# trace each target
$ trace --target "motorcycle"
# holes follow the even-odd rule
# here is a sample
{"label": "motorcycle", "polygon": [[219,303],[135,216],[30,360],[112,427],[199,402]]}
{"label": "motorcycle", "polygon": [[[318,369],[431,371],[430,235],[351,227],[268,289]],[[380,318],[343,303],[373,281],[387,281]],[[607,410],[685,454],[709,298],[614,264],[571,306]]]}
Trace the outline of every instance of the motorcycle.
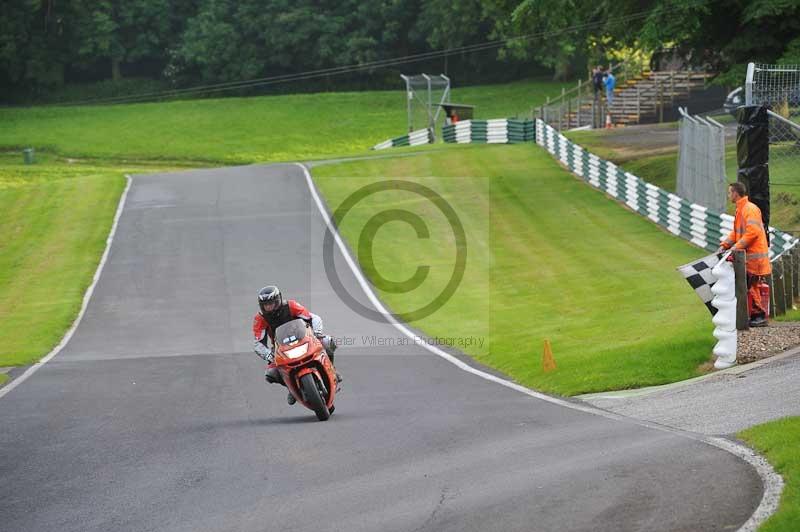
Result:
{"label": "motorcycle", "polygon": [[320,421],[326,421],[334,411],[334,401],[337,388],[336,371],[321,342],[313,333],[311,328],[303,319],[296,319],[277,327],[275,334],[275,365],[281,375],[286,386],[295,399],[314,412]]}

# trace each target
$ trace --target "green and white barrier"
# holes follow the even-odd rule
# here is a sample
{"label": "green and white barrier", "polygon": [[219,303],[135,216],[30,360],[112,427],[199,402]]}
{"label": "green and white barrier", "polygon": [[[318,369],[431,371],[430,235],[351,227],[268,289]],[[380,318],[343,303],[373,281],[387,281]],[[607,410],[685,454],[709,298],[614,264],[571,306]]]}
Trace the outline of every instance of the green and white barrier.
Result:
{"label": "green and white barrier", "polygon": [[493,119],[489,120],[467,120],[451,125],[443,126],[442,135],[445,142],[450,143],[515,143],[532,142],[534,138],[534,123],[529,120],[505,119]]}
{"label": "green and white barrier", "polygon": [[403,136],[387,140],[374,146],[372,150],[380,150],[394,147],[423,145],[431,143],[433,139],[428,129],[420,129]]}
{"label": "green and white barrier", "polygon": [[[733,225],[733,216],[723,213],[717,213],[657,187],[607,161],[600,158],[572,142],[552,127],[537,118],[535,128],[535,140],[569,169],[593,186],[603,191],[672,233],[708,250],[715,250],[723,236],[727,236]],[[770,226],[770,258],[776,257],[798,243],[798,239]]]}

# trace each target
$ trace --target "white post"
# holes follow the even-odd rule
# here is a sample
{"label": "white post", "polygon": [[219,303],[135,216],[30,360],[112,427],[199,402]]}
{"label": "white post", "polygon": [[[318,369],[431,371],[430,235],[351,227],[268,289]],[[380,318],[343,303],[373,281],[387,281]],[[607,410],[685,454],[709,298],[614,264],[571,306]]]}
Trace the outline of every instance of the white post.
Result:
{"label": "white post", "polygon": [[748,64],[746,79],[745,88],[745,104],[749,106],[749,105],[753,105],[753,96],[752,92],[754,76],[755,67],[755,63],[752,62]]}
{"label": "white post", "polygon": [[715,326],[713,334],[718,341],[713,349],[713,353],[717,358],[714,365],[715,369],[725,369],[736,364],[737,341],[736,320],[736,310],[737,304],[735,288],[735,276],[732,262],[727,261],[727,253],[712,270],[711,272],[717,279],[716,283],[710,288],[715,297],[711,300],[711,305],[719,310],[711,321]]}

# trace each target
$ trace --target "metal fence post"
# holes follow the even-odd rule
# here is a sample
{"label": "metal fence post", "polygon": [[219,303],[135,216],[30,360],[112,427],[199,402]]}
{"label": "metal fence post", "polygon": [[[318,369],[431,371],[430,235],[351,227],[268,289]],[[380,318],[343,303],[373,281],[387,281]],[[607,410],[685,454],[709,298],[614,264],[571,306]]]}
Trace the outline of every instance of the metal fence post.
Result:
{"label": "metal fence post", "polygon": [[567,129],[571,129],[571,112],[572,114],[571,107],[571,99],[567,101]]}
{"label": "metal fence post", "polygon": [[793,261],[793,269],[792,273],[793,279],[793,297],[796,298],[800,297],[800,246],[796,246],[792,249]]}
{"label": "metal fence post", "polygon": [[789,253],[784,253],[781,258],[784,275],[785,305],[787,311],[792,310],[794,306],[794,302],[793,291],[794,293],[792,270],[793,272],[792,259],[792,255]]}
{"label": "metal fence post", "polygon": [[636,104],[637,120],[637,124],[641,122],[641,102],[640,87],[638,83],[636,86]]}
{"label": "metal fence post", "polygon": [[600,112],[598,118],[599,122],[598,127],[603,128],[605,127],[605,123],[606,115],[608,111],[606,104],[604,100],[600,100],[599,104]]}
{"label": "metal fence post", "polygon": [[671,104],[674,104],[675,94],[675,83],[674,76],[675,72],[674,71],[670,71],[669,77],[670,81],[670,87],[671,99],[670,97]]}
{"label": "metal fence post", "polygon": [[774,270],[773,273],[766,277],[768,286],[769,284],[770,294],[770,317],[773,318],[777,316],[776,307],[775,287],[774,276]]}
{"label": "metal fence post", "polygon": [[774,288],[775,312],[776,316],[780,316],[786,314],[786,303],[784,279],[784,274],[782,260],[779,259],[773,262],[773,271],[772,275]]}
{"label": "metal fence post", "polygon": [[548,112],[550,108],[550,98],[551,97],[547,96],[545,105],[543,107],[543,115],[542,120],[547,124],[549,124],[548,117]]}

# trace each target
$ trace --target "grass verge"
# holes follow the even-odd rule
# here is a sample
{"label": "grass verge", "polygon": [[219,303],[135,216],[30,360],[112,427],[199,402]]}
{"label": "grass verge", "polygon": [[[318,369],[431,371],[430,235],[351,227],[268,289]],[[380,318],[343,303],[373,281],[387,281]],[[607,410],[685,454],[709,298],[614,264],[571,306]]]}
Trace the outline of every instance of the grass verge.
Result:
{"label": "grass verge", "polygon": [[789,309],[784,315],[773,318],[775,321],[784,322],[789,322],[800,321],[800,309]]}
{"label": "grass verge", "polygon": [[[33,147],[72,157],[136,160],[188,160],[228,164],[313,159],[362,153],[381,141],[404,134],[407,126],[405,92],[398,90],[349,93],[327,93],[239,98],[213,99],[108,106],[16,108],[0,109],[0,147]],[[476,105],[476,117],[497,118],[518,115],[559,92],[563,84],[539,80],[528,80],[510,84],[454,88],[451,100]]]}
{"label": "grass verge", "polygon": [[[611,130],[574,131],[567,134],[570,139],[596,154],[619,165],[626,170],[657,186],[672,192],[676,191],[676,181],[678,161],[678,153],[677,144],[668,145],[658,142],[651,145],[646,142],[629,144],[613,140],[615,136],[625,135],[625,130]],[[771,225],[785,231],[800,233],[800,175],[797,171],[798,160],[798,151],[794,145],[771,147],[770,162],[771,198]],[[737,180],[736,144],[728,143],[725,160],[727,181],[732,182]],[[734,210],[732,205],[728,205],[728,212],[732,214]],[[663,123],[658,129],[668,125]]]}
{"label": "grass verge", "polygon": [[[0,294],[0,366],[26,365],[36,361],[56,344],[77,315],[85,291],[99,262],[124,182],[124,173],[151,172],[175,168],[278,160],[307,159],[363,152],[376,143],[404,132],[406,121],[403,91],[339,93],[181,101],[165,103],[86,107],[0,108],[0,146],[7,150],[31,146],[36,148],[37,165],[23,166],[21,153],[0,152]],[[478,116],[493,117],[515,115],[561,90],[562,84],[535,79],[502,85],[454,89],[452,99],[476,105]]]}
{"label": "grass verge", "polygon": [[793,532],[797,530],[800,522],[800,454],[796,451],[800,445],[800,417],[789,417],[752,427],[739,433],[738,437],[765,456],[775,470],[783,476],[785,484],[778,511],[759,528],[759,532]]}
{"label": "grass verge", "polygon": [[[713,341],[708,313],[674,268],[704,253],[667,233],[572,177],[538,146],[471,146],[403,158],[352,162],[315,168],[313,175],[333,211],[352,193],[366,184],[390,178],[406,179],[436,189],[455,209],[465,225],[469,255],[464,280],[442,309],[411,324],[433,336],[467,337],[485,332],[488,342],[483,346],[464,346],[464,350],[479,361],[500,370],[522,383],[545,391],[567,395],[661,384],[697,376],[701,364],[708,360]],[[446,222],[438,219],[428,203],[400,190],[374,195],[358,204],[344,220],[337,220],[343,235],[362,260],[361,231],[372,217],[388,209],[417,208],[426,222],[431,222],[430,239],[421,238],[407,223],[393,221],[382,226],[374,236],[374,265],[359,261],[380,295],[396,313],[427,302],[444,286],[452,269],[455,245]],[[399,293],[382,289],[378,277],[399,280],[411,278],[420,263],[431,266],[429,279],[415,290]],[[545,374],[541,365],[543,340],[551,340],[558,369]]]}
{"label": "grass verge", "polygon": [[0,366],[26,365],[35,362],[54,347],[77,316],[85,292],[91,282],[103,251],[121,193],[125,185],[124,174],[137,171],[134,167],[105,166],[97,163],[86,164],[70,163],[39,153],[37,164],[28,166],[21,164],[21,155],[16,154],[0,154],[0,253]]}

